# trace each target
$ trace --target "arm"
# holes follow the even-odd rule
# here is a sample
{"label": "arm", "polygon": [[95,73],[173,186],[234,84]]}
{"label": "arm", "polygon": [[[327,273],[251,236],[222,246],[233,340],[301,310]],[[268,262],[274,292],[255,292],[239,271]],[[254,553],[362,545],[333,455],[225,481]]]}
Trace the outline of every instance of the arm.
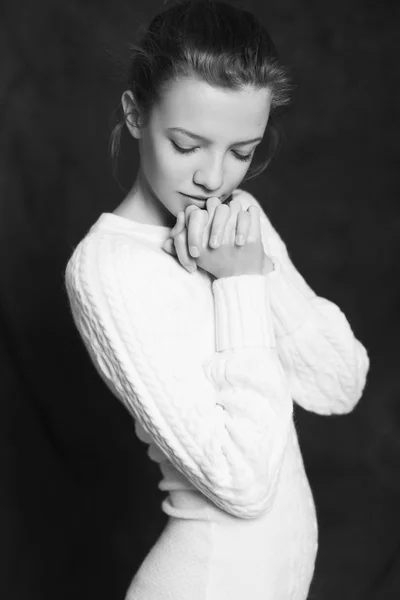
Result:
{"label": "arm", "polygon": [[258,201],[251,195],[246,192],[246,203],[255,203],[260,207],[262,236],[265,252],[274,260],[276,270],[266,276],[269,283],[270,299],[274,320],[277,347],[281,361],[289,380],[291,392],[294,400],[305,409],[320,414],[340,414],[350,412],[355,406],[363,393],[369,368],[369,358],[365,347],[356,339],[345,315],[335,303],[316,295],[295,267],[290,258],[285,244],[270,222]]}
{"label": "arm", "polygon": [[[86,236],[77,247],[66,268],[65,281],[74,320],[97,370],[108,386],[182,474],[205,495],[226,512],[242,518],[253,518],[269,509],[275,496],[278,478],[292,424],[293,405],[285,374],[277,353],[270,309],[267,281],[263,275],[250,275],[216,279],[212,285],[215,315],[215,339],[210,340],[208,355],[204,350],[204,338],[192,339],[193,331],[201,332],[204,326],[196,314],[188,318],[185,311],[191,299],[187,289],[174,289],[166,293],[171,284],[162,269],[151,274],[141,268],[144,258],[134,243],[104,234]],[[182,295],[186,303],[181,314]]]}

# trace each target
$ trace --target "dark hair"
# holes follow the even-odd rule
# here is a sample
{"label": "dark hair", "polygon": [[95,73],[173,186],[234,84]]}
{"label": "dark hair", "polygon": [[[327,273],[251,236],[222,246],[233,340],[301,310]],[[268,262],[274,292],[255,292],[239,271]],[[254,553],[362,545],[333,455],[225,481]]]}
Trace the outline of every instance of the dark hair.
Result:
{"label": "dark hair", "polygon": [[[143,119],[141,125],[146,126],[153,106],[161,100],[163,93],[180,77],[195,77],[215,87],[240,91],[246,86],[252,86],[256,89],[268,88],[271,93],[271,107],[266,133],[270,135],[269,149],[267,157],[262,164],[247,173],[245,180],[255,177],[264,171],[274,156],[279,144],[279,133],[272,114],[276,109],[289,103],[291,87],[287,71],[279,63],[277,53],[269,34],[255,16],[240,5],[235,6],[219,0],[173,0],[170,6],[155,16],[147,28],[142,25],[139,30],[142,34],[137,43],[127,45],[130,51],[129,66],[124,75],[126,89],[131,89]],[[114,113],[118,119],[111,132],[110,148],[114,177],[120,146],[120,140],[126,117],[121,102]]]}

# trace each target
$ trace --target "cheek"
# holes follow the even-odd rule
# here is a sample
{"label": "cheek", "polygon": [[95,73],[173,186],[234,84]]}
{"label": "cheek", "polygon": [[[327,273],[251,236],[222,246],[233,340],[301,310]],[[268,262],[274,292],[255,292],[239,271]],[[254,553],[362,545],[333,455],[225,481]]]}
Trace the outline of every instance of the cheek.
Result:
{"label": "cheek", "polygon": [[181,182],[183,178],[186,179],[191,174],[193,167],[190,162],[190,161],[179,155],[167,145],[163,151],[158,152],[157,157],[157,161],[160,173],[162,173],[164,179],[172,183],[177,182]]}
{"label": "cheek", "polygon": [[248,165],[245,167],[240,166],[237,170],[230,172],[229,179],[229,184],[226,180],[227,186],[228,188],[233,190],[239,187],[244,178],[245,177],[250,165]]}
{"label": "cheek", "polygon": [[168,147],[168,144],[159,144],[152,147],[151,159],[147,166],[147,176],[153,183],[155,189],[158,193],[163,194],[173,193],[185,189],[185,187],[182,182],[186,183],[189,176],[188,171],[188,165]]}
{"label": "cheek", "polygon": [[143,143],[140,159],[141,167],[145,173],[149,181],[155,182],[163,178],[168,169],[168,165],[164,154],[163,153],[154,141],[148,139],[144,145]]}
{"label": "cheek", "polygon": [[251,163],[243,162],[239,161],[235,159],[231,159],[235,161],[230,163],[229,170],[229,176],[232,181],[241,181],[246,174],[249,168]]}

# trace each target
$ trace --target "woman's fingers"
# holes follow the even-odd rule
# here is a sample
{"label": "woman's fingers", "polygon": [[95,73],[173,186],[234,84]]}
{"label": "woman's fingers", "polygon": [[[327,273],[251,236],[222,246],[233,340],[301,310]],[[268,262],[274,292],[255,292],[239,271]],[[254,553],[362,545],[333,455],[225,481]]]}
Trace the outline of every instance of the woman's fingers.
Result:
{"label": "woman's fingers", "polygon": [[250,213],[242,209],[238,214],[237,218],[236,233],[235,241],[236,245],[240,246],[244,245],[247,240],[247,238],[250,228],[251,222],[251,218]]}
{"label": "woman's fingers", "polygon": [[207,223],[207,217],[208,219],[207,211],[201,210],[200,208],[190,204],[185,211],[185,219],[187,234],[187,241],[189,254],[193,257],[199,257],[202,246],[201,240],[203,239],[203,235],[204,229]]}
{"label": "woman's fingers", "polygon": [[[177,220],[175,226],[171,229],[170,236],[164,244],[164,250],[177,257],[182,266],[188,270],[193,271],[197,269],[197,264],[193,257],[197,258],[200,255],[201,249],[207,245],[209,240],[209,233],[214,223],[214,216],[218,207],[222,204],[218,197],[210,197],[206,203],[207,210],[202,210],[198,207],[194,205],[189,205],[185,211],[178,211]],[[223,222],[220,215],[216,221],[223,232]],[[198,253],[192,252],[191,247],[197,247]],[[230,211],[228,206],[226,206],[229,218]]]}
{"label": "woman's fingers", "polygon": [[190,255],[197,258],[200,254],[202,249],[208,244],[209,232],[214,215],[217,208],[221,203],[217,197],[210,197],[206,203],[206,209],[202,210],[192,204],[186,208],[186,225],[188,232],[188,244]]}
{"label": "woman's fingers", "polygon": [[229,206],[222,204],[216,208],[212,224],[210,233],[209,244],[212,248],[216,248],[220,245],[225,227],[231,213]]}
{"label": "woman's fingers", "polygon": [[233,199],[229,205],[223,204],[217,207],[212,226],[210,241],[210,245],[213,249],[219,247],[222,243],[233,244],[235,240],[235,233],[238,216],[242,207],[241,202],[237,199]]}
{"label": "woman's fingers", "polygon": [[170,236],[164,243],[163,247],[166,252],[174,256],[178,256],[177,255],[174,243],[174,236],[183,231],[185,227],[185,216],[183,211],[178,211],[176,223],[170,232]]}
{"label": "woman's fingers", "polygon": [[177,215],[177,219],[176,223],[172,229],[171,228],[170,237],[172,238],[183,230],[185,226],[185,215],[184,211],[179,211]]}
{"label": "woman's fingers", "polygon": [[187,234],[187,230],[185,227],[182,231],[173,238],[176,252],[178,259],[183,267],[192,272],[197,269],[197,265],[194,259],[190,256],[188,252]]}
{"label": "woman's fingers", "polygon": [[163,245],[163,249],[168,253],[174,256],[177,256],[176,250],[175,249],[174,242],[173,238],[167,238]]}
{"label": "woman's fingers", "polygon": [[193,211],[201,211],[201,210],[198,206],[192,205],[188,205],[190,206],[187,206],[184,212],[184,222],[187,229],[189,228],[190,217]]}
{"label": "woman's fingers", "polygon": [[202,210],[198,210],[191,213],[189,222],[188,233],[188,245],[189,251],[191,256],[198,258],[200,254],[203,247],[203,242],[204,232],[207,225],[208,219],[208,215],[207,211]]}
{"label": "woman's fingers", "polygon": [[256,243],[261,237],[260,209],[255,205],[250,205],[247,210],[250,215],[250,225],[247,238],[247,243]]}

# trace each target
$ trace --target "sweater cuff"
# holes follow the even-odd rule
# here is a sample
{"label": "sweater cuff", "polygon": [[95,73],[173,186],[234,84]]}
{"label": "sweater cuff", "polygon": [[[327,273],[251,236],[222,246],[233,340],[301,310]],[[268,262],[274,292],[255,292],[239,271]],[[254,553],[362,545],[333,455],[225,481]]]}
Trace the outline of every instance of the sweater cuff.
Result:
{"label": "sweater cuff", "polygon": [[315,310],[310,300],[304,296],[289,275],[276,256],[269,256],[274,264],[274,270],[267,275],[270,303],[274,317],[275,333],[277,338],[291,334],[305,323]]}
{"label": "sweater cuff", "polygon": [[233,276],[214,280],[212,286],[214,295],[215,317],[216,348],[217,352],[240,348],[250,348],[259,347],[276,348],[276,343],[269,297],[269,285],[265,275],[252,274],[248,275]]}

